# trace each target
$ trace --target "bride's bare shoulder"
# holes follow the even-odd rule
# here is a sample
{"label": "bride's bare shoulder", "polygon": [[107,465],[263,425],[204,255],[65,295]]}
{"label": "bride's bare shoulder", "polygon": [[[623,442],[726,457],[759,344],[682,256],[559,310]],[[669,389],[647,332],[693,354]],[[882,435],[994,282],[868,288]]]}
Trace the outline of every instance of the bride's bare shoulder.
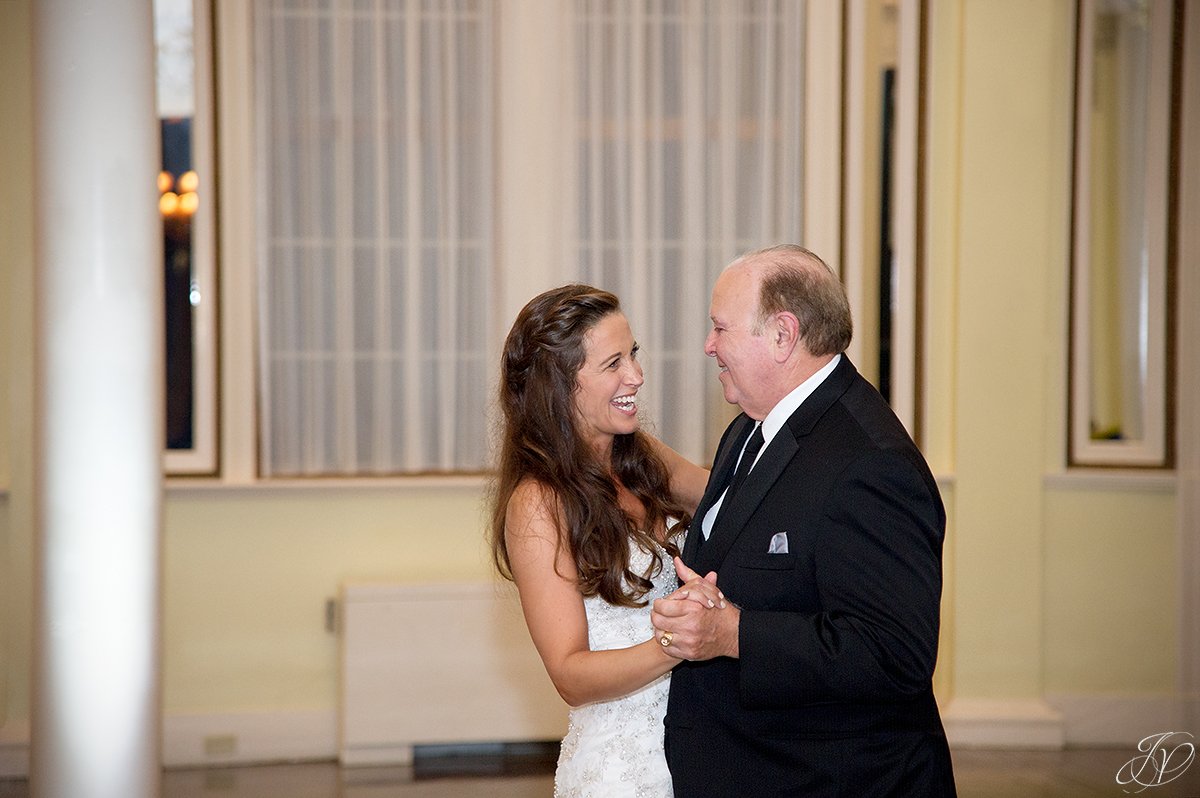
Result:
{"label": "bride's bare shoulder", "polygon": [[509,499],[506,511],[506,533],[507,537],[533,535],[539,537],[558,538],[561,524],[561,512],[555,491],[544,483],[528,477],[517,485]]}

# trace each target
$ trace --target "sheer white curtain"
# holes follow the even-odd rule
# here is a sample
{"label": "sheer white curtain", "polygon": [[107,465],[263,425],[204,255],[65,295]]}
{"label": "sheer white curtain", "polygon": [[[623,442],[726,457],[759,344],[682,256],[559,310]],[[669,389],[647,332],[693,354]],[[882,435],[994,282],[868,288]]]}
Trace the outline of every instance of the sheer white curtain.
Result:
{"label": "sheer white curtain", "polygon": [[482,469],[487,458],[488,336],[492,331],[493,194],[492,3],[488,0],[255,0],[256,125],[259,198],[260,392],[261,469],[264,476],[380,474]]}
{"label": "sheer white curtain", "polygon": [[[263,475],[383,474],[482,469],[488,465],[488,408],[496,338],[508,321],[493,318],[495,292],[519,280],[495,271],[494,215],[497,201],[521,207],[523,185],[493,186],[497,139],[493,39],[505,5],[494,0],[254,0],[260,320],[260,458]],[[552,81],[569,74],[569,113],[555,118],[553,150],[569,152],[558,173],[566,178],[557,210],[518,217],[526,228],[551,231],[569,248],[548,274],[591,282],[619,293],[643,347],[648,379],[643,405],[647,419],[666,440],[694,459],[706,458],[729,411],[704,351],[710,288],[721,266],[741,251],[780,241],[803,241],[806,2],[783,0],[572,0],[562,32],[567,44],[530,41],[528,47],[563,54],[560,68],[530,79]]]}
{"label": "sheer white curtain", "polygon": [[805,5],[797,0],[576,0],[575,61],[578,146],[572,164],[578,195],[566,221],[578,249],[567,258],[579,267],[574,277],[618,293],[641,344],[647,377],[642,410],[662,438],[697,461],[709,456],[729,411],[722,399],[714,365],[703,355],[711,286],[722,266],[741,252],[779,242],[803,242]]}

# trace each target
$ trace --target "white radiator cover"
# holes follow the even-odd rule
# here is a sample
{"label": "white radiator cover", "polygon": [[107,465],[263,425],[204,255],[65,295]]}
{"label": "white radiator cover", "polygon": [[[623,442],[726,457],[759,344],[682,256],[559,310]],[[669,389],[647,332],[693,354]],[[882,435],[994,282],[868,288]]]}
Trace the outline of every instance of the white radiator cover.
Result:
{"label": "white radiator cover", "polygon": [[528,634],[514,587],[509,583],[409,584],[352,583],[341,586],[341,618],[339,758],[343,766],[405,764],[412,761],[412,746],[422,744],[519,742],[561,739],[565,732],[567,707],[552,686]]}

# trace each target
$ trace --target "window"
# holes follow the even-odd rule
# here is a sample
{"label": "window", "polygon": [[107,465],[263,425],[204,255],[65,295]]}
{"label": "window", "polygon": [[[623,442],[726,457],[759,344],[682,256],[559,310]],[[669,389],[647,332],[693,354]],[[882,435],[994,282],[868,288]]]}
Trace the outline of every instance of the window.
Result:
{"label": "window", "polygon": [[162,168],[159,179],[160,205],[164,234],[164,263],[166,390],[165,470],[172,474],[213,473],[217,470],[215,420],[215,321],[214,208],[211,113],[209,9],[205,0],[155,0],[154,13],[157,54],[157,100],[162,142]]}
{"label": "window", "polygon": [[[223,294],[238,333],[230,352],[256,339],[258,363],[250,368],[231,355],[226,408],[238,430],[257,430],[259,476],[358,476],[479,471],[489,466],[490,409],[501,341],[517,311],[535,293],[571,280],[587,280],[619,293],[646,353],[650,423],[677,449],[698,460],[708,457],[730,413],[703,347],[711,285],[719,268],[743,250],[782,241],[803,241],[838,268],[840,169],[840,13],[827,3],[774,0],[539,3],[486,0],[255,0],[251,7],[218,0],[224,45],[223,158],[239,182],[222,186],[233,209],[222,233],[233,248]],[[244,412],[245,379],[256,382],[257,414]],[[257,281],[240,282],[249,263]],[[235,471],[251,458],[232,454]],[[243,288],[257,295],[247,311]]]}
{"label": "window", "polygon": [[856,327],[850,353],[862,374],[874,383],[918,443],[922,443],[921,385],[922,313],[924,175],[920,159],[923,146],[922,108],[923,32],[926,9],[923,0],[855,0],[848,4],[846,84],[847,98],[845,212],[845,278]]}
{"label": "window", "polygon": [[492,283],[492,94],[493,4],[484,0],[432,3],[257,0],[254,19],[259,66],[257,86],[258,160],[261,170],[259,267],[262,470],[264,475],[376,475],[426,471],[480,470],[485,463]]}
{"label": "window", "polygon": [[[687,4],[661,0],[644,4],[620,4],[597,0],[576,0],[573,108],[579,139],[572,153],[576,201],[565,221],[577,246],[569,259],[579,279],[612,290],[621,297],[635,333],[642,342],[648,378],[641,396],[659,433],[689,457],[704,460],[729,411],[701,345],[707,333],[710,289],[721,268],[741,253],[777,242],[805,242],[805,4],[784,0]],[[695,423],[713,417],[713,424]]]}

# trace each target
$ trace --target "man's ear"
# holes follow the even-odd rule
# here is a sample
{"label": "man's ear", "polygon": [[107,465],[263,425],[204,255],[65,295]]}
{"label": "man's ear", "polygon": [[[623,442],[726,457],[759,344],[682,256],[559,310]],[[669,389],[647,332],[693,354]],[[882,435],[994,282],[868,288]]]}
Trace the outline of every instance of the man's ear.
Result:
{"label": "man's ear", "polygon": [[782,363],[790,359],[796,347],[800,345],[800,339],[799,320],[793,313],[785,311],[779,311],[772,318],[771,324],[773,352],[776,362]]}

